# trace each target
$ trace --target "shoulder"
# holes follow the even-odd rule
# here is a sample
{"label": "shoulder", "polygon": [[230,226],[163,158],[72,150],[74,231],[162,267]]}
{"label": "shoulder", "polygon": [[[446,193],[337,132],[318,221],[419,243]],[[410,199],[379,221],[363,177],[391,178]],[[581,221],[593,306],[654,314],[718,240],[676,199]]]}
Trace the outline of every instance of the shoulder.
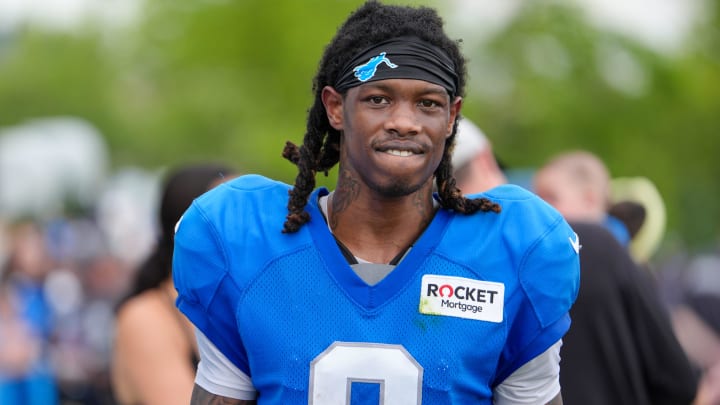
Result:
{"label": "shoulder", "polygon": [[266,189],[277,189],[275,188],[289,189],[290,185],[267,177],[262,175],[254,174],[248,174],[239,176],[227,182],[222,184],[228,188],[239,190],[249,190],[256,191]]}
{"label": "shoulder", "polygon": [[529,220],[541,220],[546,223],[554,223],[562,220],[562,216],[556,209],[532,192],[520,186],[511,184],[504,184],[481,193],[471,194],[466,197],[471,198],[486,198],[500,205],[501,211],[496,217],[504,223],[509,221],[514,222],[523,222],[527,224]]}
{"label": "shoulder", "polygon": [[231,239],[238,237],[241,230],[271,228],[280,232],[286,215],[289,185],[258,175],[244,175],[222,184],[216,187],[194,200],[191,205],[182,216],[176,227],[176,248],[189,240],[190,246],[198,244],[194,247],[204,246],[205,241],[212,241],[218,238]]}
{"label": "shoulder", "polygon": [[265,200],[272,202],[279,199],[283,201],[287,201],[287,193],[291,186],[282,182],[276,181],[260,175],[250,174],[238,177],[222,184],[205,193],[194,201],[193,205],[199,206],[206,210],[217,210],[227,206],[231,206],[235,203],[246,203],[249,201]]}
{"label": "shoulder", "polygon": [[570,224],[579,236],[583,239],[588,250],[593,250],[597,248],[602,248],[601,250],[609,249],[612,250],[626,250],[618,241],[611,231],[604,226],[599,224],[584,222],[571,222]]}
{"label": "shoulder", "polygon": [[604,226],[599,224],[578,222],[572,222],[571,226],[577,233],[582,244],[580,258],[585,284],[591,285],[589,279],[596,283],[598,279],[608,280],[612,279],[616,283],[623,285],[637,284],[634,275],[642,272],[630,254],[629,250],[618,241],[614,234]]}
{"label": "shoulder", "polygon": [[[478,195],[489,199],[501,205],[502,211],[496,215],[484,215],[486,223],[476,223],[475,228],[467,227],[466,234],[478,234],[477,242],[471,244],[489,246],[488,251],[493,252],[494,257],[504,257],[514,270],[512,274],[517,276],[520,287],[532,305],[542,325],[549,325],[562,316],[575,300],[579,286],[579,254],[581,242],[572,228],[557,210],[533,193],[519,186],[513,185],[503,185]],[[482,231],[482,239],[478,233]]]}
{"label": "shoulder", "polygon": [[477,233],[481,231],[487,235],[486,239],[493,240],[516,251],[515,254],[521,254],[539,243],[543,239],[554,239],[564,247],[569,247],[567,238],[575,234],[557,210],[529,190],[516,185],[505,184],[482,193],[468,195],[468,198],[486,198],[500,205],[502,211],[496,214],[491,212],[485,213],[480,212],[472,215],[455,215],[455,224],[461,234]]}
{"label": "shoulder", "polygon": [[511,184],[505,184],[489,190],[478,195],[489,199],[500,204],[503,211],[510,211],[516,219],[527,220],[524,216],[533,215],[541,215],[554,222],[563,217],[556,209],[532,192],[520,186]]}
{"label": "shoulder", "polygon": [[512,184],[504,184],[475,195],[484,196],[493,199],[516,201],[530,200],[538,198],[534,193],[518,185]]}
{"label": "shoulder", "polygon": [[[582,248],[580,257],[583,265],[586,269],[602,268],[605,273],[609,272],[613,269],[635,267],[635,263],[626,247],[621,244],[610,230],[600,224],[576,222],[572,222],[571,225],[578,235],[581,241]],[[628,270],[623,270],[619,273],[624,273]]]}
{"label": "shoulder", "polygon": [[167,307],[169,304],[161,299],[167,297],[161,297],[155,289],[150,289],[128,300],[119,308],[116,318],[117,327],[123,329],[127,328],[140,331],[143,327],[153,326],[157,327],[159,323],[167,323],[170,319]]}
{"label": "shoulder", "polygon": [[116,344],[122,349],[134,351],[149,349],[154,350],[163,349],[175,346],[172,342],[182,343],[183,333],[175,316],[172,312],[175,308],[166,296],[153,289],[145,292],[125,302],[118,312],[116,318]]}
{"label": "shoulder", "polygon": [[312,240],[306,226],[297,233],[288,234],[282,232],[286,217],[289,185],[257,175],[245,175],[223,184],[196,199],[182,217],[176,227],[173,262],[173,278],[177,289],[182,295],[189,294],[193,300],[207,301],[213,298],[220,286],[230,280],[225,277],[230,276],[233,282],[225,285],[230,289],[235,289],[238,293],[259,272],[263,271],[268,261],[286,252],[311,244]]}

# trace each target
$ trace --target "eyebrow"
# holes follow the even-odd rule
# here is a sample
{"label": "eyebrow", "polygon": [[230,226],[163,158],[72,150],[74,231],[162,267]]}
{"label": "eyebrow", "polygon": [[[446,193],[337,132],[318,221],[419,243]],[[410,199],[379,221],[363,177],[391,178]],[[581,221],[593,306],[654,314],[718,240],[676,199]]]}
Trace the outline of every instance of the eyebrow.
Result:
{"label": "eyebrow", "polygon": [[[413,80],[422,82],[427,83],[421,91],[423,95],[429,94],[448,95],[448,91],[443,87],[439,85],[422,80],[416,79],[392,79],[395,80]],[[381,81],[374,81],[367,83],[363,84],[362,87],[367,88],[371,87],[377,89],[389,92],[394,90],[394,86],[387,85]]]}

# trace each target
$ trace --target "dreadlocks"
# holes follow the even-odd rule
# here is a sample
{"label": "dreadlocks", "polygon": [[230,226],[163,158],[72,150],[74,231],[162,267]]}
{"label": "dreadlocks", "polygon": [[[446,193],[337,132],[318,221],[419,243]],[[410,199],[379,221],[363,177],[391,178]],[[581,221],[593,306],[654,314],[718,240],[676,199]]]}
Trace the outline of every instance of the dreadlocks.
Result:
{"label": "dreadlocks", "polygon": [[[383,5],[375,0],[371,0],[356,10],[339,29],[331,43],[326,47],[313,83],[314,102],[308,114],[306,130],[301,147],[287,141],[282,156],[299,167],[294,186],[289,192],[288,213],[283,232],[290,233],[296,231],[311,218],[304,208],[316,184],[315,177],[318,172],[327,173],[340,159],[340,132],[330,125],[321,98],[323,87],[334,84],[342,72],[345,61],[349,60],[362,50],[382,41],[406,35],[417,37],[444,50],[454,63],[457,76],[457,93],[450,97],[463,96],[466,77],[465,60],[460,51],[458,42],[449,39],[443,31],[443,21],[433,9],[425,7],[412,8],[403,6]],[[452,172],[451,159],[457,125],[457,118],[452,133],[446,141],[442,160],[434,173],[441,204],[444,208],[467,214],[483,211],[500,212],[500,206],[484,198],[466,199],[456,185]]]}

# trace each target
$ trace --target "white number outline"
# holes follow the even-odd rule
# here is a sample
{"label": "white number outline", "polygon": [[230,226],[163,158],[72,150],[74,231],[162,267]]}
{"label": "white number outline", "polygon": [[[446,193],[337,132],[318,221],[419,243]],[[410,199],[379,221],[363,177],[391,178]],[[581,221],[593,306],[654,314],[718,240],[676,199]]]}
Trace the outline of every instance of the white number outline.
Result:
{"label": "white number outline", "polygon": [[371,343],[335,342],[311,361],[308,405],[334,405],[341,404],[350,405],[351,387],[353,382],[365,382],[378,383],[380,387],[380,405],[388,404],[399,405],[418,405],[422,403],[422,390],[423,368],[402,345],[398,345]]}

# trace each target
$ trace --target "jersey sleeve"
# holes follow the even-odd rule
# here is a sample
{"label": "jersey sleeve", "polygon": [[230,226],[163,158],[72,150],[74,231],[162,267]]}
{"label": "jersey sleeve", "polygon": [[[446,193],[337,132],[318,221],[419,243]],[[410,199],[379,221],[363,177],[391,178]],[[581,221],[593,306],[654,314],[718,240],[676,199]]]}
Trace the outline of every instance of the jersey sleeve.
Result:
{"label": "jersey sleeve", "polygon": [[524,302],[518,306],[519,310],[509,327],[508,340],[502,354],[501,362],[495,382],[499,383],[523,365],[545,351],[565,334],[570,326],[569,310],[576,299],[579,287],[580,268],[579,257],[580,241],[568,223],[551,209],[542,205],[540,212],[525,218],[524,225],[526,230],[541,230],[531,242],[520,262],[518,276]]}
{"label": "jersey sleeve", "polygon": [[559,377],[560,367],[560,351],[563,341],[558,341],[545,351],[516,370],[493,390],[493,397],[494,405],[546,404],[561,392]]}
{"label": "jersey sleeve", "polygon": [[239,290],[228,273],[228,257],[217,231],[196,200],[186,212],[176,226],[175,243],[173,262],[173,280],[178,293],[177,306],[204,335],[236,366],[249,376],[247,358],[237,326],[234,307],[238,301]]}
{"label": "jersey sleeve", "polygon": [[220,352],[207,338],[203,333],[196,328],[195,332],[197,338],[198,350],[202,359],[198,365],[196,376],[195,383],[211,393],[229,398],[244,400],[253,400],[257,398],[257,393],[249,376],[241,371]]}

